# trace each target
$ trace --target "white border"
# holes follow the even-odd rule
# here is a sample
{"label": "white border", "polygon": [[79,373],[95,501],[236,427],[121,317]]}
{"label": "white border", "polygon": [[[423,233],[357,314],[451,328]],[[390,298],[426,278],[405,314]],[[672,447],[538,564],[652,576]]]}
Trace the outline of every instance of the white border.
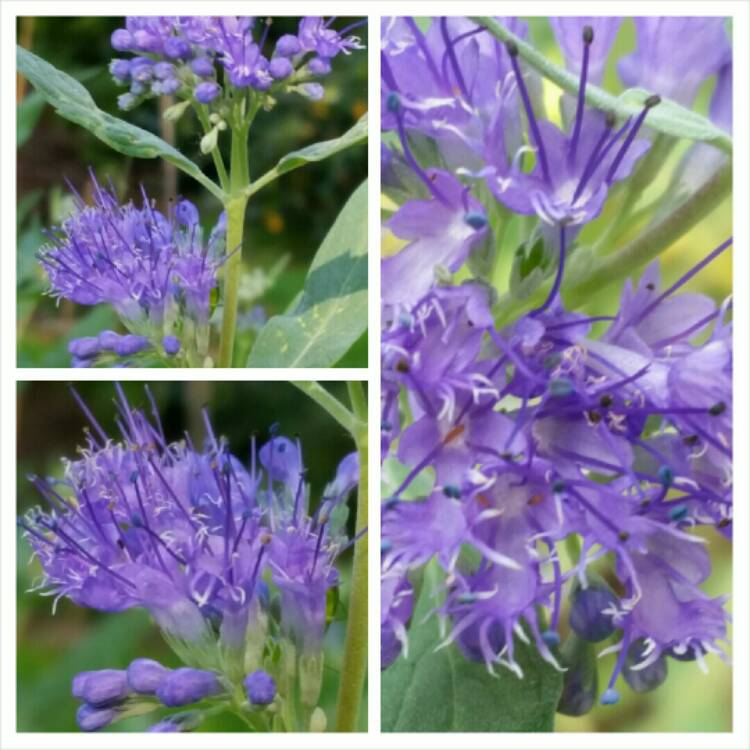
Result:
{"label": "white border", "polygon": [[[0,551],[2,595],[0,695],[0,748],[101,748],[181,748],[273,748],[424,748],[600,748],[605,744],[612,748],[750,748],[750,682],[748,637],[750,630],[748,575],[750,571],[750,462],[739,457],[750,455],[750,216],[749,79],[750,15],[747,0],[682,1],[652,0],[582,0],[537,2],[526,0],[452,2],[433,0],[428,4],[414,0],[270,0],[266,4],[223,0],[209,4],[212,14],[231,14],[264,9],[277,15],[329,14],[370,16],[369,106],[372,135],[370,142],[369,369],[365,370],[122,370],[16,369],[15,326],[15,17],[21,15],[121,15],[152,12],[142,0],[116,1],[69,0],[65,2],[4,0],[1,5],[0,48],[0,151],[7,166],[0,175],[0,343],[2,418],[0,426],[0,474],[4,491],[0,505]],[[734,17],[734,124],[735,142],[734,229],[735,351],[735,478],[736,484],[734,565],[733,732],[724,734],[692,733],[607,733],[511,734],[438,734],[384,735],[379,734],[379,509],[374,488],[370,510],[370,576],[369,733],[365,735],[304,735],[190,734],[168,735],[128,734],[16,733],[15,504],[15,380],[220,380],[368,379],[370,398],[371,488],[377,487],[379,472],[379,196],[376,187],[379,183],[379,17],[383,15],[455,15],[459,10],[466,15],[492,13],[530,16],[590,14],[630,15],[722,15]],[[209,8],[205,2],[168,0],[158,4],[159,13],[202,14]]]}

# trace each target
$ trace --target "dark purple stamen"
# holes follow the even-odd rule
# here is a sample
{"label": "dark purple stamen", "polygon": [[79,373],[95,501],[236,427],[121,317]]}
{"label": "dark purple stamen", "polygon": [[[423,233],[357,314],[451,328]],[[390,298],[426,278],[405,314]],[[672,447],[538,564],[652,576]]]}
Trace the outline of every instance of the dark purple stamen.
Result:
{"label": "dark purple stamen", "polygon": [[457,59],[453,45],[454,43],[450,38],[447,26],[447,17],[441,17],[440,22],[440,29],[446,49],[446,54],[449,60],[455,76],[456,82],[464,97],[468,101],[470,101],[470,96]]}
{"label": "dark purple stamen", "polygon": [[506,46],[514,72],[519,90],[524,106],[529,124],[534,140],[545,181],[550,184],[550,176],[546,153],[530,99],[518,62],[518,47],[514,41],[508,39]]}
{"label": "dark purple stamen", "polygon": [[659,104],[661,100],[658,95],[653,95],[648,98],[644,104],[644,106],[630,130],[609,169],[606,178],[606,182],[611,183],[627,151],[635,138],[649,111],[651,109]]}
{"label": "dark purple stamen", "polygon": [[585,94],[589,61],[589,49],[594,37],[592,26],[586,25],[583,30],[583,58],[580,77],[577,105],[574,128],[571,140],[569,155],[569,163],[575,162],[577,148],[584,115]]}

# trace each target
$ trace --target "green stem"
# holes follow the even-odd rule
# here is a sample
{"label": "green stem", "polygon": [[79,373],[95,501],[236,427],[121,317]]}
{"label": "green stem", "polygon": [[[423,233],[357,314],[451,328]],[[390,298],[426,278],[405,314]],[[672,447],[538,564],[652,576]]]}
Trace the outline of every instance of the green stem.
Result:
{"label": "green stem", "polygon": [[[563,283],[562,290],[568,309],[573,309],[585,302],[590,295],[612,282],[627,276],[668,248],[714,209],[732,189],[732,168],[730,163],[719,169],[716,173],[668,216],[647,228],[637,237],[617,251],[595,258],[588,264],[586,274],[577,278],[568,277]],[[545,299],[552,284],[552,278],[546,280],[533,293],[521,301],[506,292],[497,302],[494,309],[496,324],[501,328],[536,307]]]}
{"label": "green stem", "polygon": [[226,251],[229,256],[224,267],[224,299],[222,325],[218,363],[218,367],[231,367],[233,354],[238,305],[239,290],[242,268],[242,247],[245,211],[248,200],[243,191],[249,180],[247,141],[248,125],[232,128],[230,179],[230,195],[225,207],[227,220]]}
{"label": "green stem", "polygon": [[[341,732],[352,732],[356,730],[367,667],[368,633],[368,535],[364,532],[368,522],[368,439],[366,422],[358,421],[360,426],[355,435],[359,460],[360,473],[355,532],[362,535],[354,547],[350,597],[345,649],[338,695],[335,730]],[[357,413],[360,396],[364,399],[361,383],[350,384],[350,394],[354,393],[351,386],[356,386],[357,396],[352,396],[353,405]],[[366,401],[363,409],[366,416]]]}
{"label": "green stem", "polygon": [[349,411],[342,403],[318,383],[314,381],[292,381],[292,384],[302,391],[319,405],[348,432],[352,435],[356,442],[355,432],[357,427],[357,420],[352,412]]}

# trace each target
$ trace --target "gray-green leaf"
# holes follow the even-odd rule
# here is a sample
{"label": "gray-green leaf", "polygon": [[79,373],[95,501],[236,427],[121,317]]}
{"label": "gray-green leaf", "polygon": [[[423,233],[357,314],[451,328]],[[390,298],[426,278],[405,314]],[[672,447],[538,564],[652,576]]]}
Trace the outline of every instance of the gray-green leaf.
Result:
{"label": "gray-green leaf", "polygon": [[351,196],[337,218],[320,247],[309,270],[301,296],[289,313],[272,317],[261,331],[247,361],[248,367],[326,367],[334,365],[367,329],[367,184],[365,181]]}
{"label": "gray-green leaf", "polygon": [[[665,99],[647,115],[646,124],[654,130],[676,137],[683,137],[691,140],[708,142],[727,153],[732,152],[732,137],[715,125],[708,119],[672,101]],[[579,86],[578,76],[573,74],[549,60],[528,43],[515,35],[495,19],[488,17],[472,17],[473,21],[486,28],[495,36],[503,41],[514,41],[521,57],[540,74],[555,83],[568,93],[576,94]],[[619,96],[615,96],[590,83],[586,87],[585,97],[588,104],[598,109],[611,112],[622,118],[636,115],[642,110],[645,99],[651,94],[659,92],[647,92],[641,89],[630,89]]]}
{"label": "gray-green leaf", "polygon": [[543,660],[534,649],[515,641],[516,658],[524,673],[523,680],[499,666],[496,678],[489,674],[483,664],[468,661],[454,644],[435,653],[435,648],[440,640],[435,616],[422,623],[424,613],[434,604],[430,596],[432,588],[426,577],[425,583],[409,634],[409,659],[400,656],[381,676],[381,719],[383,732],[533,732],[552,731],[555,713],[562,688],[562,675]]}
{"label": "gray-green leaf", "polygon": [[253,194],[280,176],[288,172],[312,162],[319,162],[353,146],[366,142],[368,131],[368,118],[366,112],[353,127],[337,138],[313,144],[298,150],[287,153],[274,167],[251,184],[247,190],[248,196]]}
{"label": "gray-green leaf", "polygon": [[155,158],[160,157],[173,164],[200,183],[220,200],[224,200],[224,192],[200,170],[198,166],[175,148],[154,134],[117,118],[99,109],[86,88],[73,78],[32,53],[19,46],[17,50],[17,68],[55,109],[62,117],[82,126],[115,150],[126,155],[141,158]]}

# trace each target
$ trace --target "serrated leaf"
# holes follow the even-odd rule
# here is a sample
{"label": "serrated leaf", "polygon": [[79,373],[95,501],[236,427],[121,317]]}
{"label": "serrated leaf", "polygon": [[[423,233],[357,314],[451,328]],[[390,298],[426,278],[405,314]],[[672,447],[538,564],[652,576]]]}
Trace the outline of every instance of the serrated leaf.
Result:
{"label": "serrated leaf", "polygon": [[366,112],[354,126],[337,138],[313,144],[298,150],[287,153],[274,167],[251,184],[246,191],[247,195],[252,195],[263,187],[282,175],[286,173],[309,163],[321,161],[351,147],[366,142],[368,133],[368,118]]}
{"label": "serrated leaf", "polygon": [[[654,130],[676,137],[682,137],[697,141],[709,142],[727,153],[732,152],[732,137],[705,117],[667,99],[663,99],[661,103],[648,113],[644,123]],[[571,94],[578,94],[579,77],[550,61],[527,42],[516,36],[495,19],[488,17],[471,17],[476,23],[487,28],[489,32],[504,42],[513,41],[517,46],[521,57],[538,72]],[[619,96],[615,96],[590,83],[586,87],[585,97],[588,104],[598,109],[611,112],[622,118],[638,115],[647,97],[654,93],[639,89],[630,89]]]}
{"label": "serrated leaf", "polygon": [[203,174],[197,165],[175,148],[154,134],[117,118],[99,109],[86,88],[73,78],[32,53],[19,46],[17,50],[17,68],[56,111],[63,117],[83,127],[119,153],[139,158],[162,158],[171,163],[192,177],[223,202],[225,196],[220,187]]}
{"label": "serrated leaf", "polygon": [[300,299],[290,312],[271,318],[261,331],[247,361],[248,367],[326,367],[334,365],[367,329],[367,183],[365,182],[352,194],[323,241],[311,265]]}
{"label": "serrated leaf", "polygon": [[409,659],[400,656],[381,676],[381,723],[384,732],[540,732],[553,730],[554,716],[562,687],[562,676],[532,649],[516,640],[514,653],[525,675],[522,680],[500,666],[496,678],[489,674],[484,665],[467,660],[454,644],[437,652],[433,651],[439,642],[437,618],[433,616],[423,623],[424,615],[434,604],[428,568],[425,583],[409,634]]}

